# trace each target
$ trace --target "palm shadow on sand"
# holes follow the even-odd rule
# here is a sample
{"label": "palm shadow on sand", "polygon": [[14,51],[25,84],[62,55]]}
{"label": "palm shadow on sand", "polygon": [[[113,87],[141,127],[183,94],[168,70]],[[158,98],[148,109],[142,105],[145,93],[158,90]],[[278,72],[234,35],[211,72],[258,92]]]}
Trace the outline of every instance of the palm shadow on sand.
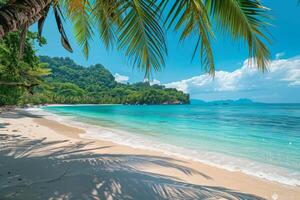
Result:
{"label": "palm shadow on sand", "polygon": [[[90,142],[71,143],[66,140],[49,142],[44,139],[36,140],[29,139],[18,135],[12,135],[0,134],[0,199],[28,199],[32,200],[37,199],[48,199],[52,200],[57,199],[110,199],[135,199],[139,200],[174,199],[178,200],[199,199],[239,199],[248,200],[253,199],[262,200],[263,198],[248,194],[238,192],[222,187],[216,187],[188,184],[172,177],[147,172],[139,170],[136,166],[153,164],[165,167],[175,168],[189,175],[199,174],[205,178],[210,179],[210,177],[204,174],[189,168],[173,163],[171,158],[140,155],[112,154],[100,154],[92,153],[87,147]],[[110,146],[103,146],[98,149],[110,148]]]}

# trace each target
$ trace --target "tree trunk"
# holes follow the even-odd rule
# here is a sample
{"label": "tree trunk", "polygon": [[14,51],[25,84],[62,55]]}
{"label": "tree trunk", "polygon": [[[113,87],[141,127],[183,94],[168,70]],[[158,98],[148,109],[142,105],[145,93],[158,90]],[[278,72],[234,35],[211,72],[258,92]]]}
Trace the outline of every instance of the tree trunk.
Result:
{"label": "tree trunk", "polygon": [[22,28],[27,25],[29,26],[34,23],[36,22],[43,16],[44,12],[43,12],[46,7],[53,1],[51,0],[16,0],[12,2],[14,3],[9,3],[5,5],[0,8],[0,39],[4,37],[7,33],[14,31],[20,30]]}

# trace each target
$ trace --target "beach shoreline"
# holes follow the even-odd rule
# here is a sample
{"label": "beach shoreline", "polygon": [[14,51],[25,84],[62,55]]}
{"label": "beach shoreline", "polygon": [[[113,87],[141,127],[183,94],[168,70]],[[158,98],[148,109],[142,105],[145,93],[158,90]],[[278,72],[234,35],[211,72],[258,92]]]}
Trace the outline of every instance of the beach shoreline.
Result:
{"label": "beach shoreline", "polygon": [[[79,146],[77,149],[82,149],[87,153],[100,155],[119,156],[125,156],[132,159],[126,160],[131,169],[143,173],[166,178],[184,184],[190,184],[194,186],[205,187],[209,187],[208,194],[210,191],[212,196],[226,198],[226,194],[233,196],[238,193],[250,195],[258,199],[297,199],[300,195],[300,187],[296,186],[289,186],[269,181],[252,176],[247,175],[240,172],[233,172],[190,160],[164,154],[154,151],[137,149],[107,141],[101,140],[93,140],[80,137],[86,131],[81,128],[52,119],[48,119],[44,116],[38,116],[23,110],[12,111],[1,113],[0,117],[0,121],[3,127],[0,128],[1,134],[4,136],[11,137],[15,135],[26,138],[26,140],[39,140],[43,139],[42,144],[43,142],[66,141],[55,145],[55,149],[59,148],[63,148],[64,143],[72,144],[85,143],[85,147]],[[229,193],[225,194],[225,190],[219,191],[215,191],[218,187],[228,189],[237,193]],[[15,168],[13,159],[10,163],[6,163],[9,168]],[[7,156],[2,154],[4,154],[6,149],[0,149],[1,158]],[[26,152],[38,157],[39,153],[34,151]],[[200,188],[192,194],[185,195],[200,195]],[[13,184],[9,187],[5,187],[12,190],[16,189]],[[155,180],[152,184],[160,184],[159,180]],[[80,176],[84,176],[83,172],[77,171]],[[64,180],[62,177],[59,184],[64,184]],[[122,167],[127,169],[127,166],[119,165],[121,171]],[[107,194],[106,199],[113,198]],[[20,170],[20,174],[25,173],[24,171]],[[11,153],[14,149],[9,149]],[[176,195],[176,193],[168,195]],[[43,152],[47,155],[48,152]],[[79,153],[78,158],[81,158]],[[75,147],[73,151],[76,151]]]}

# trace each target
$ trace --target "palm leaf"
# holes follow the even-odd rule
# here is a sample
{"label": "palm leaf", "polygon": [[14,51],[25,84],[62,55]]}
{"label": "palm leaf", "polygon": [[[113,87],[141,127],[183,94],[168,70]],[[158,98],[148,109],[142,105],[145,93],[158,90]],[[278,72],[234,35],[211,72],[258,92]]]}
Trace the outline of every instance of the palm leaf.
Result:
{"label": "palm leaf", "polygon": [[165,35],[163,30],[159,23],[159,18],[160,14],[157,9],[157,7],[152,0],[121,0],[119,7],[121,13],[124,17],[121,24],[119,24],[118,31],[120,34],[118,35],[119,41],[119,49],[124,49],[127,56],[132,57],[133,65],[145,70],[145,76],[149,76],[152,70],[158,70],[165,65],[165,57],[167,54],[167,49],[165,39]]}
{"label": "palm leaf", "polygon": [[227,32],[231,34],[232,38],[236,40],[241,39],[245,40],[247,42],[249,51],[249,57],[253,59],[259,69],[265,71],[269,62],[270,57],[270,53],[265,43],[270,41],[264,32],[266,28],[269,24],[266,22],[269,18],[266,14],[267,8],[263,7],[259,0],[224,0],[220,1],[216,0],[206,0],[206,6],[210,13],[216,21],[217,28],[224,33]]}
{"label": "palm leaf", "polygon": [[[180,41],[182,41],[189,37],[196,37],[197,41],[195,42],[195,46],[192,58],[199,52],[199,55],[201,59],[203,68],[212,75],[214,75],[215,68],[212,49],[211,46],[210,41],[213,36],[213,34],[208,14],[205,7],[204,3],[200,0],[192,0],[188,1],[184,0],[171,1],[167,0],[159,5],[165,10],[169,7],[165,21],[165,25],[167,25],[168,29],[172,28],[176,31],[181,31]],[[167,4],[171,4],[168,7]]]}
{"label": "palm leaf", "polygon": [[117,25],[121,23],[122,19],[121,18],[121,14],[119,8],[119,4],[117,1],[97,0],[95,2],[92,15],[93,14],[95,21],[98,25],[98,30],[100,34],[100,37],[107,48],[113,47],[113,45],[116,41],[117,37],[116,30]]}
{"label": "palm leaf", "polygon": [[91,16],[92,9],[92,5],[90,4],[88,0],[62,0],[62,5],[66,8],[67,14],[70,19],[73,23],[73,29],[75,34],[75,38],[79,44],[83,48],[83,52],[86,58],[88,58],[89,52],[89,42],[93,35],[93,20]]}
{"label": "palm leaf", "polygon": [[57,6],[54,6],[53,9],[55,17],[59,32],[60,32],[61,36],[61,41],[64,48],[70,52],[74,52],[73,51],[70,44],[65,32],[63,26],[60,16],[57,10]]}
{"label": "palm leaf", "polygon": [[43,11],[42,17],[38,20],[38,33],[39,43],[41,46],[42,41],[41,43],[42,34],[44,23],[46,19],[49,12],[50,6],[49,4]]}

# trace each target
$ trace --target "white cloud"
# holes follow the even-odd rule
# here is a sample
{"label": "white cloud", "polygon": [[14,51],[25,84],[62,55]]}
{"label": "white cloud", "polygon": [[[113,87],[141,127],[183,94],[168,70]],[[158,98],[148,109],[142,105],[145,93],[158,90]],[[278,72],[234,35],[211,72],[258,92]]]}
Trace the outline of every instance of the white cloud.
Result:
{"label": "white cloud", "polygon": [[261,72],[254,66],[249,65],[247,59],[244,63],[242,67],[232,72],[221,71],[217,71],[214,78],[213,78],[207,74],[197,76],[184,80],[165,84],[166,87],[172,88],[176,88],[187,93],[190,93],[192,98],[200,98],[206,100],[211,100],[229,98],[233,99],[240,98],[250,98],[254,100],[270,102],[300,102],[300,57],[294,57],[296,58],[284,59],[279,59],[272,61],[268,72],[264,73]]}
{"label": "white cloud", "polygon": [[280,59],[286,54],[283,52],[279,52],[281,53],[277,53],[275,56],[276,60]]}
{"label": "white cloud", "polygon": [[154,79],[150,81],[150,85],[156,85],[154,84],[160,85],[162,83],[158,80]]}
{"label": "white cloud", "polygon": [[157,84],[157,85],[161,85],[161,82],[159,80],[155,79],[149,81],[149,80],[150,79],[146,78],[142,81],[145,82],[149,82],[149,83],[151,86]]}
{"label": "white cloud", "polygon": [[121,75],[117,73],[115,73],[114,78],[115,76],[115,81],[119,82],[120,83],[126,83],[129,79],[129,77],[124,75]]}

